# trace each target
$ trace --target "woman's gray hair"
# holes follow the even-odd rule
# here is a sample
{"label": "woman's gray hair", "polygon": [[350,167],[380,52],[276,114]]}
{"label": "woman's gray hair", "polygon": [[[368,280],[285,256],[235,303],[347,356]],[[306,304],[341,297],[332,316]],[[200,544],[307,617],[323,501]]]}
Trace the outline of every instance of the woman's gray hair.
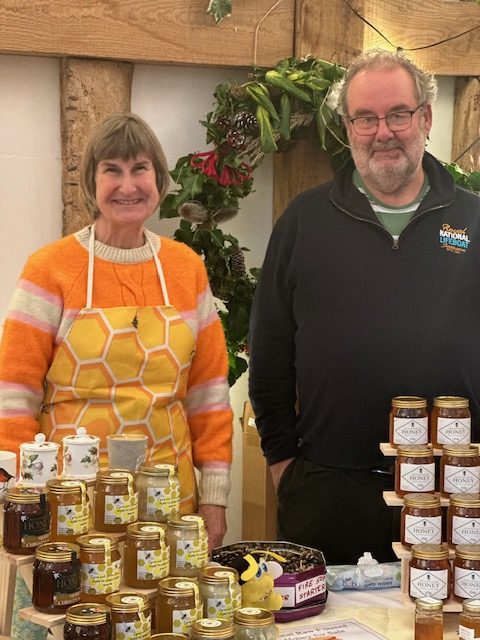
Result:
{"label": "woman's gray hair", "polygon": [[437,93],[438,85],[434,75],[420,68],[406,56],[404,52],[400,51],[393,52],[378,48],[366,51],[353,60],[347,70],[343,79],[339,97],[339,105],[342,115],[348,115],[347,94],[351,81],[356,74],[366,69],[381,69],[390,70],[398,67],[402,67],[410,74],[413,79],[417,96],[418,104],[431,104],[435,101]]}
{"label": "woman's gray hair", "polygon": [[100,161],[118,158],[125,160],[130,160],[142,154],[146,155],[154,165],[160,204],[169,191],[170,179],[167,162],[162,148],[155,134],[148,124],[137,115],[130,113],[112,113],[99,122],[92,131],[86,146],[82,159],[80,169],[80,189],[83,200],[90,214],[96,219],[100,213],[96,200],[96,184],[95,177],[97,167]]}

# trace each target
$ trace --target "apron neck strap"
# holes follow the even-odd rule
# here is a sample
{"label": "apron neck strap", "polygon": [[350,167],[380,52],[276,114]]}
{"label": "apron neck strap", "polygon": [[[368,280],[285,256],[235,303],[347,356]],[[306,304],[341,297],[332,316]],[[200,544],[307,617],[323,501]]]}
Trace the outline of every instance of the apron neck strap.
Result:
{"label": "apron neck strap", "polygon": [[[93,289],[94,263],[95,251],[95,233],[94,224],[92,224],[90,230],[87,281],[87,289],[86,308],[92,309]],[[164,300],[165,306],[170,306],[169,296],[163,271],[160,261],[151,241],[151,240],[146,233],[145,236],[146,240],[150,247],[157,271]]]}

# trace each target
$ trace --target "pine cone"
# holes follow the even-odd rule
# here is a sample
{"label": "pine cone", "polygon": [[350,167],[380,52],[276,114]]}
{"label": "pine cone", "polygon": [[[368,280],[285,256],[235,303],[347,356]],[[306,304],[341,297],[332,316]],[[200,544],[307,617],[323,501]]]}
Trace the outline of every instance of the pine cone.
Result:
{"label": "pine cone", "polygon": [[232,122],[232,126],[237,129],[245,131],[247,133],[255,133],[258,129],[258,125],[256,117],[250,112],[242,111],[237,113],[234,117]]}
{"label": "pine cone", "polygon": [[226,135],[226,140],[229,146],[235,149],[240,149],[244,145],[246,140],[246,136],[244,132],[236,129],[230,129]]}
{"label": "pine cone", "polygon": [[233,277],[237,278],[241,278],[246,276],[246,272],[245,259],[241,248],[237,245],[232,246],[230,261],[230,269]]}
{"label": "pine cone", "polygon": [[228,132],[228,131],[231,127],[231,118],[230,118],[226,116],[219,116],[215,121],[214,123],[216,127],[220,130],[220,132],[224,134]]}
{"label": "pine cone", "polygon": [[200,203],[191,201],[185,203],[180,206],[179,211],[180,216],[186,220],[190,222],[197,223],[202,223],[206,221],[209,217],[208,210]]}

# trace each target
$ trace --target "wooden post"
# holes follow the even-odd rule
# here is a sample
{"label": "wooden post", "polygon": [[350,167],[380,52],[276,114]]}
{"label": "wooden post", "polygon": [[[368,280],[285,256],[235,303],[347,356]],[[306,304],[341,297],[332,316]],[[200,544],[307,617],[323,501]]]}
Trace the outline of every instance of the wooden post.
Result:
{"label": "wooden post", "polygon": [[63,58],[61,65],[61,117],[62,167],[63,229],[64,235],[74,232],[92,221],[79,198],[79,167],[85,143],[93,126],[107,114],[117,111],[130,111],[131,85],[133,66],[129,63],[122,63],[70,58]]}
{"label": "wooden post", "polygon": [[480,171],[480,77],[460,78],[456,80],[454,109],[454,121],[452,145],[452,161],[456,161],[467,172]]}

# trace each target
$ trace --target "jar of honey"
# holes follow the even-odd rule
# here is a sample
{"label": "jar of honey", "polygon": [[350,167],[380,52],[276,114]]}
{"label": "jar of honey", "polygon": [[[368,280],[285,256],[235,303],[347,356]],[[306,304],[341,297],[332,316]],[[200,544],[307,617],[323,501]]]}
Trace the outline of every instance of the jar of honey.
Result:
{"label": "jar of honey", "polygon": [[480,544],[480,494],[458,493],[460,494],[451,494],[449,500],[449,505],[447,513],[447,541],[449,545],[468,544]]}
{"label": "jar of honey", "polygon": [[47,481],[47,490],[51,511],[51,517],[50,540],[55,541],[75,542],[78,536],[88,533],[90,513],[89,504],[85,483],[79,480],[67,480],[59,478]]}
{"label": "jar of honey", "polygon": [[184,634],[174,633],[156,633],[158,634],[153,634],[150,639],[151,640],[185,640],[186,636]]}
{"label": "jar of honey", "polygon": [[402,497],[408,493],[416,492],[421,493],[435,493],[435,463],[432,449],[430,445],[399,445],[397,449],[397,455],[395,463],[395,492],[398,496]]}
{"label": "jar of honey", "polygon": [[199,592],[198,585],[194,582],[185,578],[173,577],[168,577],[161,580],[158,584],[158,591],[156,603],[156,631],[162,633],[178,633],[189,635],[192,626],[195,621],[203,617],[202,607]]}
{"label": "jar of honey", "polygon": [[429,440],[428,427],[428,419],[429,417],[426,399],[418,396],[397,396],[392,399],[391,404],[390,418],[389,441],[392,446],[405,445],[414,445],[427,444]]}
{"label": "jar of honey", "polygon": [[207,564],[208,558],[208,538],[203,519],[200,515],[185,515],[175,520],[169,520],[167,526],[167,543],[170,548],[170,567],[169,574],[173,576],[198,577],[200,570]]}
{"label": "jar of honey", "polygon": [[53,542],[43,544],[36,548],[33,569],[33,579],[32,602],[34,608],[43,613],[62,613],[71,605],[80,602],[80,570],[79,547],[75,544],[63,542]]}
{"label": "jar of honey", "polygon": [[180,506],[180,483],[178,478],[176,466],[169,464],[159,464],[150,465],[141,465],[136,474],[136,482],[139,495],[139,520],[143,521],[164,522],[166,523],[168,519],[174,519],[178,517]]}
{"label": "jar of honey", "polygon": [[97,472],[94,493],[94,505],[93,520],[94,528],[100,531],[111,532],[125,532],[128,524],[138,521],[138,496],[133,475],[126,470],[110,469],[101,469]]}
{"label": "jar of honey", "polygon": [[109,609],[104,604],[82,603],[70,606],[66,612],[66,619],[63,634],[64,640],[111,640],[112,634]]}
{"label": "jar of honey", "polygon": [[90,534],[78,537],[77,541],[80,547],[81,573],[81,602],[87,602],[104,603],[107,595],[118,591],[120,587],[121,575],[121,560],[117,542],[113,537]]}
{"label": "jar of honey", "polygon": [[166,543],[165,527],[158,523],[139,522],[128,525],[123,559],[124,563],[123,572],[125,584],[130,587],[141,588],[156,588],[158,581],[168,575],[169,565],[169,548]]}
{"label": "jar of honey", "polygon": [[442,540],[442,512],[440,498],[435,495],[424,493],[411,493],[405,495],[403,499],[404,503],[401,513],[401,543],[409,547],[413,544],[431,543],[432,544],[440,544]]}
{"label": "jar of honey", "polygon": [[7,490],[4,508],[3,533],[3,546],[7,552],[19,555],[35,555],[35,548],[49,541],[50,519],[50,507],[46,494],[37,492],[34,488],[18,486]]}
{"label": "jar of honey", "polygon": [[232,622],[224,620],[209,618],[201,618],[194,623],[191,630],[191,640],[208,640],[210,639],[233,640],[235,636]]}
{"label": "jar of honey", "polygon": [[447,497],[453,493],[476,493],[480,492],[480,463],[479,450],[478,446],[468,444],[451,446],[444,445],[443,450],[443,454],[440,461],[440,491],[443,497]]}
{"label": "jar of honey", "polygon": [[128,592],[109,594],[106,599],[106,603],[110,610],[112,626],[114,638],[124,640],[149,640],[151,636],[151,616],[148,602],[146,598],[140,594]]}
{"label": "jar of honey", "polygon": [[480,545],[467,544],[465,545],[457,545],[455,552],[455,556],[453,568],[453,583],[454,599],[462,601],[465,599],[480,598]]}
{"label": "jar of honey", "polygon": [[266,609],[254,607],[245,607],[237,610],[234,614],[234,627],[236,640],[276,640],[278,635],[277,628],[275,624],[274,614]]}
{"label": "jar of honey", "polygon": [[480,639],[480,600],[476,599],[469,600],[464,600],[463,605],[463,609],[459,617],[459,622],[458,635],[460,640],[475,640]]}
{"label": "jar of honey", "polygon": [[232,621],[234,611],[241,607],[241,591],[238,573],[235,568],[225,567],[213,566],[202,569],[199,576],[199,585],[200,593],[203,605],[204,615],[208,618],[221,620]]}
{"label": "jar of honey", "polygon": [[471,441],[471,414],[469,408],[469,398],[454,396],[440,396],[433,399],[433,406],[430,418],[431,430],[431,440],[433,447],[440,448],[446,445],[469,444]]}
{"label": "jar of honey", "polygon": [[443,604],[441,600],[430,598],[420,598],[415,601],[415,631],[414,640],[443,640]]}
{"label": "jar of honey", "polygon": [[433,597],[436,599],[445,600],[450,597],[451,585],[451,567],[449,559],[449,551],[447,545],[425,544],[418,544],[411,547],[412,555],[409,565],[409,595],[413,598]]}

